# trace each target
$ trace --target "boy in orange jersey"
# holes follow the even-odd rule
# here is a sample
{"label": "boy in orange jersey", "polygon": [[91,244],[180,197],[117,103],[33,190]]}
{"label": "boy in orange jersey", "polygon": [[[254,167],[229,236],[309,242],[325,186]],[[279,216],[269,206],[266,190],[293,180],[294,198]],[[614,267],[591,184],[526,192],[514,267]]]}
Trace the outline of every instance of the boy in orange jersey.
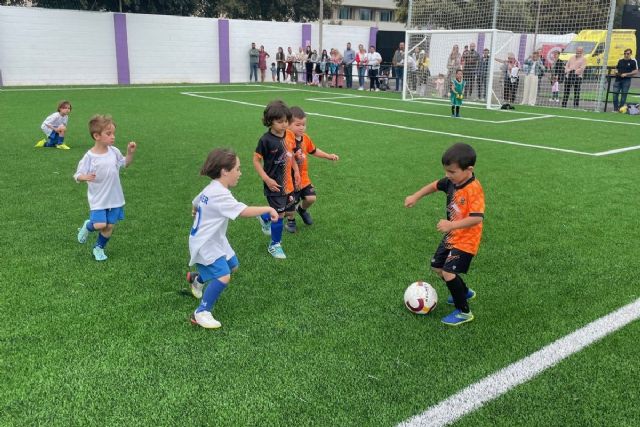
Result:
{"label": "boy in orange jersey", "polygon": [[[313,223],[310,213],[306,210],[316,201],[316,193],[308,174],[308,155],[313,155],[317,157],[335,161],[339,160],[339,155],[326,153],[315,146],[309,136],[305,133],[306,127],[306,115],[302,109],[296,106],[290,108],[292,118],[288,128],[290,132],[287,132],[287,138],[293,137],[295,145],[294,153],[300,174],[301,181],[299,190],[297,193],[297,199],[300,200],[297,210],[306,225],[312,225]],[[287,214],[287,222],[284,228],[291,233],[295,233],[296,229],[295,214],[292,212]]]}
{"label": "boy in orange jersey", "polygon": [[468,300],[475,298],[475,292],[466,285],[460,275],[467,272],[473,257],[477,253],[481,238],[485,207],[484,192],[473,172],[477,154],[472,147],[463,143],[456,143],[444,152],[441,160],[445,170],[445,178],[430,183],[405,199],[405,207],[411,208],[423,197],[438,191],[447,192],[447,220],[441,219],[437,225],[437,230],[445,234],[431,261],[432,269],[445,281],[451,295],[446,302],[455,305],[456,309],[441,320],[445,324],[455,326],[472,321],[474,317],[469,308]]}

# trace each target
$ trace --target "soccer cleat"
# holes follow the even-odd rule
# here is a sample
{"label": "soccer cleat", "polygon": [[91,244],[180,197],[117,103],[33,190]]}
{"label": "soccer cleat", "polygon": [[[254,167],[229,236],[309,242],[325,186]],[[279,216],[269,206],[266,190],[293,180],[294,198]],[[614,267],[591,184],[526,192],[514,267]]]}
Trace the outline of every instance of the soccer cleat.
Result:
{"label": "soccer cleat", "polygon": [[297,229],[297,225],[296,224],[295,219],[293,220],[287,220],[284,227],[287,232],[292,233],[296,233]]}
{"label": "soccer cleat", "polygon": [[274,258],[279,259],[286,259],[286,256],[282,248],[280,243],[276,243],[268,246],[268,251]]}
{"label": "soccer cleat", "polygon": [[313,223],[312,217],[308,211],[301,212],[300,208],[298,208],[297,212],[301,217],[303,221],[306,225],[312,225]]}
{"label": "soccer cleat", "polygon": [[[468,301],[476,298],[476,294],[477,293],[470,288],[468,288],[468,291],[466,295],[466,300]],[[450,295],[447,299],[447,304],[452,305],[454,305],[453,297]]]}
{"label": "soccer cleat", "polygon": [[474,316],[471,312],[467,313],[463,313],[461,310],[457,309],[451,313],[443,318],[442,319],[442,323],[446,324],[450,326],[457,326],[474,320]]}
{"label": "soccer cleat", "polygon": [[213,318],[211,312],[207,311],[199,311],[201,312],[196,312],[192,314],[190,320],[193,325],[198,325],[204,328],[211,329],[216,329],[222,326],[220,322]]}
{"label": "soccer cleat", "polygon": [[68,150],[71,148],[65,144],[58,144],[56,147],[57,149]]}
{"label": "soccer cleat", "polygon": [[96,261],[104,261],[108,258],[104,252],[104,249],[101,247],[97,246],[93,248],[93,254]]}
{"label": "soccer cleat", "polygon": [[82,226],[78,230],[77,239],[80,244],[84,244],[86,241],[90,232],[87,228],[87,226],[90,222],[90,220],[85,220],[85,221]]}
{"label": "soccer cleat", "polygon": [[46,142],[46,139],[41,139],[43,140],[39,140],[34,147],[37,148],[43,148]]}
{"label": "soccer cleat", "polygon": [[270,236],[271,234],[271,222],[269,221],[264,221],[261,216],[258,216],[257,218],[261,225],[261,227],[263,234]]}
{"label": "soccer cleat", "polygon": [[201,300],[203,293],[204,283],[202,283],[198,280],[199,276],[198,273],[191,272],[187,272],[186,278],[190,285],[191,292],[194,297]]}

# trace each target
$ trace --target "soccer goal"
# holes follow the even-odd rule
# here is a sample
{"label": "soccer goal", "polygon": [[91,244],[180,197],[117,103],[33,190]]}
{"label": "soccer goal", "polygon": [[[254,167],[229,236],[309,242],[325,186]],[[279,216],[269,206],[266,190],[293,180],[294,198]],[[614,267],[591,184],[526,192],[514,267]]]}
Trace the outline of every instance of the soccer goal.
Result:
{"label": "soccer goal", "polygon": [[[461,69],[466,82],[464,103],[475,102],[490,108],[518,105],[560,106],[601,111],[606,90],[607,75],[616,66],[621,54],[617,41],[624,39],[619,33],[626,30],[613,30],[616,1],[610,0],[410,0],[408,6],[408,20],[405,41],[405,64],[403,78],[403,100],[445,100],[449,95],[450,82],[457,69]],[[585,68],[572,72],[564,68],[567,63],[575,64],[578,54],[582,54]]]}

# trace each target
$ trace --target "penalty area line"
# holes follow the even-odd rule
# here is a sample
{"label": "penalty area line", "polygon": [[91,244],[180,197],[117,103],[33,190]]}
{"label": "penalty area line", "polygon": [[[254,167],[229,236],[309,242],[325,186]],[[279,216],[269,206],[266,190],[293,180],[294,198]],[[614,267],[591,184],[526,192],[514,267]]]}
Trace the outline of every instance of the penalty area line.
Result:
{"label": "penalty area line", "polygon": [[640,298],[613,312],[592,322],[568,335],[555,341],[536,352],[467,387],[443,401],[428,409],[424,412],[401,423],[398,427],[437,426],[445,426],[480,408],[489,402],[499,397],[515,387],[524,383],[583,349],[640,318]]}

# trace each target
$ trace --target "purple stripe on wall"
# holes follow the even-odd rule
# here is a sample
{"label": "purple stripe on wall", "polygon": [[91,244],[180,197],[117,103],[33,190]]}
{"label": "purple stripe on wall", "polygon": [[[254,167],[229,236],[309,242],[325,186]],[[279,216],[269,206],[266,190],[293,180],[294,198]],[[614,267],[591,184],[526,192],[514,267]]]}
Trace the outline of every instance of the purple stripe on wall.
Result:
{"label": "purple stripe on wall", "polygon": [[219,19],[218,22],[219,55],[219,65],[220,83],[230,83],[230,54],[229,31],[229,21],[225,19]]}
{"label": "purple stripe on wall", "polygon": [[526,50],[527,40],[527,34],[521,34],[520,39],[518,57],[518,59],[521,64],[524,62]]}
{"label": "purple stripe on wall", "polygon": [[370,27],[369,46],[376,46],[377,36],[378,28],[376,27]]}
{"label": "purple stripe on wall", "polygon": [[311,45],[311,24],[303,24],[302,27],[302,42],[301,46],[306,49],[306,46]]}
{"label": "purple stripe on wall", "polygon": [[480,33],[478,34],[477,45],[477,52],[479,52],[482,56],[482,53],[484,49],[485,37],[485,33]]}
{"label": "purple stripe on wall", "polygon": [[115,38],[116,54],[117,68],[118,84],[125,85],[130,84],[130,71],[128,55],[128,45],[126,21],[126,14],[120,13],[114,13],[114,22]]}
{"label": "purple stripe on wall", "polygon": [[2,72],[0,69],[0,87],[4,86],[3,85],[2,78]]}

